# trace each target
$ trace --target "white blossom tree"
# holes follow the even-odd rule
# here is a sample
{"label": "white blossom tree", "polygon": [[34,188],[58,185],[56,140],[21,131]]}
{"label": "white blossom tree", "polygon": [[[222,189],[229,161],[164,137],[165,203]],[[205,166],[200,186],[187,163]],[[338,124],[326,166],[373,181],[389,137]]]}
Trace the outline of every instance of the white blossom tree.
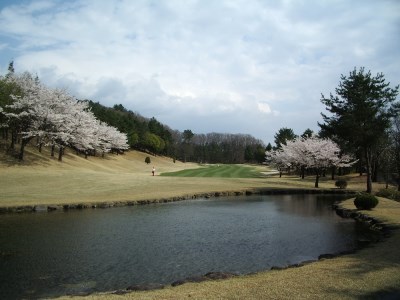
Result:
{"label": "white blossom tree", "polygon": [[292,141],[288,141],[286,145],[282,145],[281,149],[267,154],[271,163],[278,167],[278,169],[282,166],[286,166],[295,167],[301,170],[306,169],[314,170],[316,176],[315,185],[316,189],[319,185],[319,178],[323,171],[330,167],[348,167],[355,163],[350,156],[341,154],[341,151],[338,145],[330,139],[322,139],[314,136],[303,138],[299,137]]}
{"label": "white blossom tree", "polygon": [[42,145],[48,145],[52,147],[52,156],[54,156],[54,148],[59,147],[59,160],[61,161],[65,146],[70,146],[78,150],[84,152],[86,156],[89,151],[101,150],[102,153],[106,153],[113,149],[120,151],[128,149],[127,136],[117,130],[117,129],[99,121],[90,110],[87,102],[79,101],[64,90],[48,88],[40,84],[38,80],[28,73],[10,76],[9,80],[17,84],[21,89],[21,95],[11,95],[13,103],[5,106],[0,112],[6,119],[6,126],[12,127],[13,131],[21,137],[21,147],[19,158],[23,159],[25,146],[36,136],[40,150]]}
{"label": "white blossom tree", "polygon": [[291,168],[291,164],[286,152],[285,152],[281,149],[279,149],[277,150],[266,151],[266,162],[269,164],[273,165],[279,172],[279,177],[282,177],[282,173],[286,170]]}
{"label": "white blossom tree", "polygon": [[19,159],[23,161],[24,151],[25,147],[34,136],[29,133],[32,127],[39,118],[36,114],[36,108],[41,106],[42,87],[36,78],[35,78],[29,73],[26,72],[20,75],[14,75],[7,78],[8,81],[15,84],[20,87],[20,95],[10,95],[14,103],[5,106],[5,110],[1,113],[6,117],[6,125],[12,129],[12,141],[11,148],[14,149],[14,146],[17,135],[21,138],[21,146],[19,155]]}

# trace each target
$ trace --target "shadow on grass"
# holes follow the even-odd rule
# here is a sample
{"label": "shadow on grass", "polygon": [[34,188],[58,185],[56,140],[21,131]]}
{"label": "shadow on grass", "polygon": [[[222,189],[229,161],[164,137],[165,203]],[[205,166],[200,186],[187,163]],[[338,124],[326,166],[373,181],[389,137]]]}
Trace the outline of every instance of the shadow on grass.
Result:
{"label": "shadow on grass", "polygon": [[[51,150],[47,147],[43,147],[42,152],[41,152],[35,147],[31,145],[28,145],[25,150],[24,156],[24,160],[19,159],[19,154],[18,143],[15,150],[7,150],[8,145],[2,143],[0,143],[0,164],[8,167],[17,166],[45,166],[43,167],[51,166],[55,162],[63,163],[58,161],[58,151],[54,152],[54,156],[51,156]],[[66,159],[74,161],[81,159],[85,159],[84,154],[80,154],[76,153],[73,149],[67,147],[64,154],[62,158],[64,160]],[[111,159],[107,154],[103,157],[99,157],[104,161],[111,160]],[[88,156],[87,160],[88,159],[92,156]]]}
{"label": "shadow on grass", "polygon": [[396,288],[394,288],[386,289],[375,292],[361,296],[359,299],[371,299],[390,300],[396,300],[400,299],[400,287]]}
{"label": "shadow on grass", "polygon": [[327,287],[326,292],[337,298],[339,297],[357,299],[400,299],[400,255],[397,253],[400,246],[400,231],[395,228],[391,235],[380,242],[374,243],[357,252],[355,256],[350,256],[350,261],[343,266],[338,267],[334,272],[334,278],[338,278],[339,282],[343,277],[345,284],[342,282],[335,287]]}

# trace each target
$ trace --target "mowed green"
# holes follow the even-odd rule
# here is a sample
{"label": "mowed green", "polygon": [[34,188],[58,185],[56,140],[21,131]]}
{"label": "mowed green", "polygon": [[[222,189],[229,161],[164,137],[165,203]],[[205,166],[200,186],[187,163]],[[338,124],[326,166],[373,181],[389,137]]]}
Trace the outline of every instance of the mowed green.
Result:
{"label": "mowed green", "polygon": [[232,178],[258,178],[262,177],[260,171],[255,167],[244,165],[234,165],[231,164],[227,165],[209,165],[202,168],[188,169],[175,172],[162,173],[161,176],[182,177],[209,177]]}

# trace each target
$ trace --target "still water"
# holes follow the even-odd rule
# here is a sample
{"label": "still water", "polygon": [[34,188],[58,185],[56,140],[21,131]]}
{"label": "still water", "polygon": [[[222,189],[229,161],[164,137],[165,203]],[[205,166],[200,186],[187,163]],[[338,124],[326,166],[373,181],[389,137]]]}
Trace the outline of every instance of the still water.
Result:
{"label": "still water", "polygon": [[243,274],[314,259],[324,253],[333,253],[354,249],[359,233],[355,221],[337,217],[330,205],[341,196],[293,195],[256,196],[204,199],[152,205],[62,212],[0,215],[0,299],[36,298],[96,291],[123,289],[133,284],[156,283],[166,284],[188,277],[202,275],[213,270]]}

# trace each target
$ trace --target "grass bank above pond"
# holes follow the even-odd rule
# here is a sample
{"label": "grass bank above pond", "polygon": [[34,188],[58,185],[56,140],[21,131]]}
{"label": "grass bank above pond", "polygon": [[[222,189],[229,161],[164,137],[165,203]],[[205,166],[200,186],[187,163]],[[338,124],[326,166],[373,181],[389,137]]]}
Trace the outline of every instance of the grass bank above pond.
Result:
{"label": "grass bank above pond", "polygon": [[[190,297],[190,299],[381,299],[381,297],[394,296],[382,299],[396,299],[400,294],[400,257],[399,253],[400,241],[400,230],[395,230],[390,238],[361,250],[354,254],[323,260],[295,268],[262,272],[252,275],[242,276],[224,280],[189,283],[175,287],[167,287],[161,290],[134,292],[123,295],[114,295],[109,293],[92,295],[87,297],[80,297],[76,299],[186,299]],[[374,210],[361,212],[395,226],[400,226],[400,203],[390,200],[380,198],[380,203]],[[354,209],[353,198],[342,203],[345,208]],[[62,299],[69,299],[72,297],[62,297]]]}
{"label": "grass bank above pond", "polygon": [[[196,194],[254,189],[266,186],[265,179],[252,177],[240,178],[214,177],[175,177],[159,176],[159,174],[188,170],[203,169],[200,165],[193,163],[174,162],[171,158],[159,156],[155,157],[151,156],[151,164],[146,164],[145,159],[149,154],[135,151],[130,151],[123,155],[108,155],[104,158],[96,157],[85,158],[75,154],[71,149],[67,150],[62,162],[58,162],[56,158],[51,158],[49,151],[45,148],[41,154],[36,149],[28,147],[26,151],[26,161],[22,162],[16,161],[0,152],[0,207],[16,207],[42,205],[89,204],[107,202],[123,202],[191,196]],[[153,177],[151,172],[153,165],[156,169],[156,176]],[[254,167],[242,166],[245,171]]]}
{"label": "grass bank above pond", "polygon": [[[135,151],[130,151],[123,155],[108,155],[104,158],[96,157],[85,158],[75,154],[72,150],[67,149],[62,162],[58,162],[56,158],[52,158],[47,147],[40,154],[37,149],[29,146],[26,150],[25,162],[20,162],[11,158],[0,151],[0,208],[10,208],[40,205],[45,206],[82,205],[100,204],[106,202],[127,202],[189,196],[207,193],[218,193],[249,190],[262,188],[281,189],[293,188],[300,189],[314,189],[314,175],[301,180],[298,176],[288,176],[266,175],[270,170],[266,166],[240,165],[218,165],[204,166],[193,163],[174,162],[171,158],[156,156],[151,158],[152,163],[148,165],[144,162],[148,154]],[[365,190],[365,178],[356,176],[349,176],[348,190]],[[334,189],[334,181],[328,177],[320,178],[320,189]],[[385,185],[374,183],[374,191]],[[156,169],[156,176],[150,176],[153,165]],[[158,176],[161,174],[169,176]]]}

